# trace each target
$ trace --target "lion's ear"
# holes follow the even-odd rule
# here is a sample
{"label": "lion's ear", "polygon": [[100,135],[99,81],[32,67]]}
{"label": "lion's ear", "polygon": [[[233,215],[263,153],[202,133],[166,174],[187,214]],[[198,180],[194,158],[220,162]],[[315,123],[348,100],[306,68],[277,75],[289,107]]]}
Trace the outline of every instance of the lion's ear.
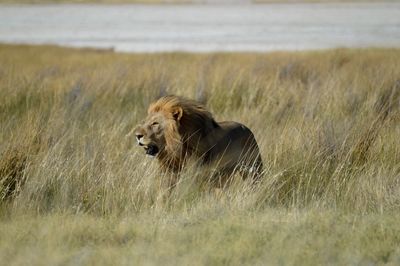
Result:
{"label": "lion's ear", "polygon": [[180,107],[176,107],[172,110],[172,114],[175,120],[178,121],[182,118],[183,113],[183,109]]}

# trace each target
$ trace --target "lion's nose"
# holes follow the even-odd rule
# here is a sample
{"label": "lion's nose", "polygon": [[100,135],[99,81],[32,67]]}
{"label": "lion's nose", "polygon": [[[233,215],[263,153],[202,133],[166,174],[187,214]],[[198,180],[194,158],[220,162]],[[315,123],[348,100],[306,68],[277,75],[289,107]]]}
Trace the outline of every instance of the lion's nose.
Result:
{"label": "lion's nose", "polygon": [[143,139],[143,135],[139,134],[137,134],[136,137],[137,141],[140,146],[144,146],[143,145],[140,140],[141,140],[142,137]]}

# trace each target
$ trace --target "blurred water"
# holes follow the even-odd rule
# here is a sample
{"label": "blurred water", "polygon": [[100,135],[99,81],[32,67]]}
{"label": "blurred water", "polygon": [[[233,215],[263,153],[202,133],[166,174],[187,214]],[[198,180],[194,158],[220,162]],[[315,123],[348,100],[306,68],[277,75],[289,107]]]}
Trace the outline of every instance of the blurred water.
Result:
{"label": "blurred water", "polygon": [[55,44],[69,46],[112,48],[119,51],[142,52],[169,51],[259,51],[313,49],[341,47],[362,47],[375,46],[400,47],[400,3],[363,3],[361,4],[299,4],[237,5],[78,5],[0,5],[0,42],[13,43]]}

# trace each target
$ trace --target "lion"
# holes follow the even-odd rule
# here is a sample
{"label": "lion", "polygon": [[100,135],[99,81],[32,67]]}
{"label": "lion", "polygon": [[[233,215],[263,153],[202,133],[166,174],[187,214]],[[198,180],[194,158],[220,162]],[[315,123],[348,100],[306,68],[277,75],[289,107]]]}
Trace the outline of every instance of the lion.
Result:
{"label": "lion", "polygon": [[162,168],[173,173],[179,173],[191,157],[202,166],[207,165],[212,167],[219,176],[228,178],[238,171],[244,179],[250,176],[257,181],[262,175],[263,164],[258,144],[251,130],[242,124],[230,121],[216,122],[210,112],[199,102],[178,96],[171,95],[162,97],[149,105],[147,117],[134,129],[138,145],[143,147],[147,155],[157,158]]}

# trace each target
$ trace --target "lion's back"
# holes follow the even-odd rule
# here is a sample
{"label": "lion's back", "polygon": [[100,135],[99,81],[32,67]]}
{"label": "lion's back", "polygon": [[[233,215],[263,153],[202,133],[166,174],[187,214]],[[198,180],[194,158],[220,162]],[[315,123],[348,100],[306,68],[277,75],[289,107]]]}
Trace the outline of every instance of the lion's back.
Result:
{"label": "lion's back", "polygon": [[206,157],[209,163],[217,163],[219,168],[225,169],[229,172],[239,168],[250,170],[256,167],[258,172],[262,167],[262,162],[258,145],[254,136],[250,129],[241,123],[229,121],[218,122],[219,127],[208,137],[208,142],[212,145]]}

